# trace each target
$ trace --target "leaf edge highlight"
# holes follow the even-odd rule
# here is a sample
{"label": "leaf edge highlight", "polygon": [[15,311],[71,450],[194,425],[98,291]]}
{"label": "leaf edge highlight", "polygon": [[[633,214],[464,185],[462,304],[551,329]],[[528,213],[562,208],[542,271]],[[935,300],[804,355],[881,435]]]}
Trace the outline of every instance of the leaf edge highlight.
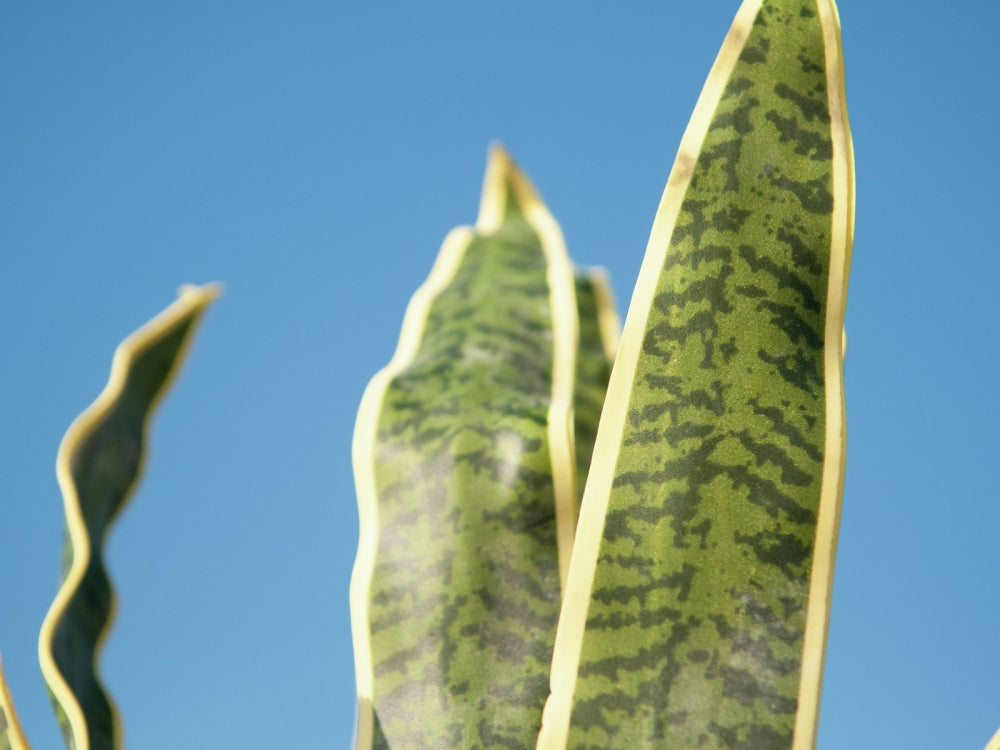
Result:
{"label": "leaf edge highlight", "polygon": [[718,103],[746,41],[751,26],[764,0],[744,0],[714,61],[683,136],[656,213],[637,282],[630,303],[610,380],[578,523],[574,555],[556,633],[550,677],[550,694],[545,705],[536,750],[560,750],[567,746],[570,720],[588,607],[614,470],[621,441],[631,386],[631,373],[635,370],[648,315],[671,235],[699,153]]}
{"label": "leaf edge highlight", "polygon": [[11,750],[30,750],[30,745],[27,740],[15,709],[11,693],[4,674],[2,664],[2,657],[0,657],[0,714],[6,718],[6,726],[1,729],[7,733],[7,738],[11,746]]}
{"label": "leaf edge highlight", "polygon": [[[97,398],[71,423],[60,444],[56,462],[57,479],[62,494],[67,527],[73,549],[72,563],[43,621],[38,640],[38,656],[43,677],[54,699],[66,714],[77,750],[90,750],[86,719],[76,697],[57,666],[51,649],[54,633],[70,601],[77,591],[90,561],[91,546],[70,465],[71,459],[76,449],[102,417],[106,415],[122,393],[131,364],[136,354],[183,318],[191,315],[196,323],[208,305],[221,294],[221,284],[213,283],[202,286],[185,285],[180,288],[178,299],[123,340],[114,352],[109,380]],[[189,334],[185,340],[162,387],[150,404],[149,411],[153,411],[165,395],[183,363],[192,338]],[[97,642],[94,655],[95,661],[109,632],[114,609]],[[117,746],[121,745],[121,718],[111,701]],[[141,477],[144,463],[140,461],[135,480],[126,492],[126,503]]]}
{"label": "leaf edge highlight", "polygon": [[826,410],[826,428],[823,471],[813,550],[792,750],[810,750],[816,746],[826,646],[828,636],[835,560],[842,503],[846,454],[846,416],[843,368],[846,339],[844,328],[847,287],[853,242],[855,203],[853,147],[847,110],[840,20],[835,0],[816,0],[823,31],[832,146],[831,173],[833,200],[824,343]]}
{"label": "leaf edge highlight", "polygon": [[430,307],[437,296],[450,282],[475,234],[493,234],[503,223],[508,188],[514,192],[526,221],[538,235],[546,259],[553,338],[553,381],[547,431],[553,475],[561,589],[565,590],[576,526],[576,474],[573,417],[576,353],[579,337],[574,272],[559,225],[543,202],[534,186],[499,143],[491,143],[475,227],[462,226],[452,229],[443,242],[429,276],[415,292],[406,309],[397,346],[389,364],[377,372],[366,387],[360,405],[352,443],[352,457],[359,516],[359,543],[350,585],[351,616],[358,709],[353,742],[354,748],[371,748],[374,737],[374,679],[368,623],[368,594],[373,576],[378,539],[377,499],[372,450],[376,435],[379,412],[390,380],[414,360]]}

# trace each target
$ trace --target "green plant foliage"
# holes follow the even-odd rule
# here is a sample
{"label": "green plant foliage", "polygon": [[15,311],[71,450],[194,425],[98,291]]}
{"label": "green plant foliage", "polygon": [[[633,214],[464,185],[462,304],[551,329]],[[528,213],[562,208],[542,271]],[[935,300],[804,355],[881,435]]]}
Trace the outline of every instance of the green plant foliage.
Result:
{"label": "green plant foliage", "polygon": [[544,747],[786,747],[811,745],[827,614],[830,581],[829,560],[838,513],[843,451],[841,354],[844,292],[851,228],[850,146],[841,92],[839,41],[832,5],[807,1],[745,3],[707,83],[682,145],[661,205],[613,376],[585,497],[568,595],[588,606],[564,609],[553,670],[554,693]]}
{"label": "green plant foliage", "polygon": [[[575,272],[556,223],[527,179],[499,146],[491,150],[477,224],[451,231],[428,278],[409,304],[394,359],[372,379],[362,400],[352,448],[362,532],[350,592],[359,706],[355,748],[601,748],[728,748],[805,750],[814,746],[843,472],[843,317],[853,229],[853,156],[845,103],[839,25],[834,0],[745,0],[714,64],[684,137],[657,214],[622,338],[610,290],[601,271]],[[102,561],[103,541],[142,472],[146,425],[181,361],[193,330],[216,290],[183,289],[181,299],[119,346],[106,390],[66,433],[56,466],[68,518],[62,585],[42,628],[39,646],[42,667],[69,750],[116,750],[122,744],[118,716],[95,671],[97,654],[113,608],[113,591]],[[0,671],[0,750],[28,749]]]}
{"label": "green plant foliage", "polygon": [[[42,627],[39,643],[40,662],[68,750],[116,750],[121,744],[121,733],[116,709],[103,688],[96,670],[97,652],[106,633],[114,602],[113,591],[103,563],[103,544],[111,524],[132,493],[142,469],[148,420],[180,365],[194,329],[207,305],[218,295],[217,287],[182,287],[179,300],[122,342],[115,353],[109,382],[96,401],[75,420],[64,437],[57,460],[57,473],[66,511],[66,543],[63,552],[61,586]],[[28,746],[18,724],[5,683],[0,674],[0,749],[27,750]]]}
{"label": "green plant foliage", "polygon": [[[838,20],[831,0],[747,0],[737,16],[692,117],[658,213],[620,347],[604,357],[590,288],[577,282],[578,371],[573,426],[578,484],[586,483],[576,535],[557,533],[561,461],[551,455],[557,448],[563,415],[542,397],[555,392],[557,320],[552,268],[544,271],[543,232],[524,234],[524,205],[504,217],[516,226],[468,236],[448,263],[448,283],[425,285],[410,306],[396,359],[373,381],[362,405],[354,447],[363,530],[352,595],[362,711],[358,747],[528,747],[534,745],[539,697],[550,691],[537,741],[538,748],[807,748],[814,742],[843,468],[842,324],[853,220],[853,165],[844,99]],[[572,561],[560,604],[557,572],[567,537],[573,539]],[[559,611],[551,669],[543,665],[553,643],[547,627]],[[616,361],[604,401],[605,367]],[[525,508],[538,508],[527,525]]]}
{"label": "green plant foliage", "polygon": [[0,664],[0,750],[26,750],[27,746],[23,735],[3,673],[2,664]]}
{"label": "green plant foliage", "polygon": [[[528,746],[535,740],[548,687],[548,671],[561,593],[560,570],[567,566],[578,502],[574,452],[589,458],[609,369],[600,323],[608,296],[598,275],[575,279],[557,227],[525,178],[499,148],[492,149],[477,227],[455,230],[445,242],[430,278],[411,303],[394,361],[371,382],[362,404],[355,436],[355,465],[364,531],[355,571],[353,607],[359,672],[372,685],[357,745],[431,747]],[[586,424],[574,445],[572,400],[581,402],[577,421]],[[579,329],[588,348],[576,350]]]}
{"label": "green plant foliage", "polygon": [[620,335],[620,322],[615,308],[609,283],[603,271],[592,270],[576,278],[576,296],[579,313],[579,349],[574,399],[574,427],[578,494],[582,495],[590,465],[594,443],[612,366]]}

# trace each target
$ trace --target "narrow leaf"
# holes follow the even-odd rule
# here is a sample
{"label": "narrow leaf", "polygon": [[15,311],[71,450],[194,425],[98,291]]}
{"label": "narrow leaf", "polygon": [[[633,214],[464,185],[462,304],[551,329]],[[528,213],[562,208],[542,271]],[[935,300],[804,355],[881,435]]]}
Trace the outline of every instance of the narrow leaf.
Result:
{"label": "narrow leaf", "polygon": [[985,750],[1000,750],[1000,729],[998,729],[991,739],[986,744]]}
{"label": "narrow leaf", "polygon": [[614,368],[586,487],[564,606],[559,623],[539,748],[810,748],[814,743],[843,471],[842,325],[853,221],[853,166],[845,105],[838,19],[833,0],[745,0],[716,61],[682,142],[656,218]]}
{"label": "narrow leaf", "polygon": [[363,398],[355,431],[354,464],[362,532],[350,590],[359,702],[356,747],[529,747],[538,731],[564,574],[568,564],[577,515],[571,415],[578,324],[573,274],[558,227],[527,180],[499,147],[492,149],[476,228],[456,228],[446,238],[431,274],[408,306],[398,347],[390,364],[372,379]]}
{"label": "narrow leaf", "polygon": [[109,382],[96,401],[73,422],[62,441],[57,460],[57,475],[63,495],[67,528],[62,584],[43,624],[39,641],[40,662],[69,750],[112,750],[120,746],[121,734],[117,712],[102,686],[96,671],[97,652],[105,635],[114,606],[114,594],[103,562],[103,544],[112,522],[124,506],[136,484],[142,468],[148,420],[180,364],[196,324],[207,305],[218,295],[216,286],[182,288],[179,299],[158,316],[124,340],[115,352]]}
{"label": "narrow leaf", "polygon": [[579,313],[579,346],[574,401],[574,425],[578,494],[582,495],[590,465],[592,452],[612,366],[620,335],[620,324],[609,282],[602,269],[590,269],[576,277],[576,296]]}
{"label": "narrow leaf", "polygon": [[0,663],[0,750],[31,750],[24,735],[15,711],[11,695],[2,670],[2,663]]}

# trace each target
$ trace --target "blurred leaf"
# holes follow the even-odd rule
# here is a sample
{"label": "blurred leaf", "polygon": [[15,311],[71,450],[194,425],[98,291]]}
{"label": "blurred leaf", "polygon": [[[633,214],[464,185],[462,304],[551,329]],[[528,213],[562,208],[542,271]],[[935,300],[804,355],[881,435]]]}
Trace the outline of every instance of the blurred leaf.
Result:
{"label": "blurred leaf", "polygon": [[25,738],[16,714],[10,692],[2,670],[2,662],[0,662],[0,750],[29,750],[29,746]]}
{"label": "blurred leaf", "polygon": [[605,273],[599,269],[590,269],[576,277],[576,296],[579,313],[579,346],[574,401],[574,426],[578,493],[582,495],[590,465],[594,442],[620,334],[620,324],[609,283]]}
{"label": "blurred leaf", "polygon": [[839,25],[832,0],[745,0],[716,60],[682,142],[656,218],[614,368],[585,492],[563,612],[560,618],[540,748],[809,748],[814,744],[843,470],[842,324],[853,220],[853,161],[844,101]]}
{"label": "blurred leaf", "polygon": [[430,276],[410,302],[394,360],[371,381],[363,399],[355,432],[354,459],[362,530],[352,585],[352,610],[359,698],[358,747],[528,747],[534,740],[541,720],[562,581],[568,566],[577,514],[572,407],[576,377],[594,379],[575,392],[588,403],[590,419],[602,396],[608,368],[597,319],[607,306],[590,285],[586,316],[587,357],[577,370],[578,315],[573,272],[557,225],[527,180],[501,149],[492,149],[476,228],[457,228],[446,239]]}
{"label": "blurred leaf", "polygon": [[122,342],[115,353],[109,382],[95,402],[74,421],[62,441],[57,460],[57,474],[63,495],[67,525],[62,584],[42,626],[39,642],[40,663],[69,750],[111,750],[120,746],[121,736],[118,716],[95,671],[98,650],[106,632],[114,606],[114,594],[103,563],[103,545],[110,525],[127,501],[141,473],[147,422],[182,360],[194,328],[207,305],[218,295],[216,286],[182,288],[178,301]]}

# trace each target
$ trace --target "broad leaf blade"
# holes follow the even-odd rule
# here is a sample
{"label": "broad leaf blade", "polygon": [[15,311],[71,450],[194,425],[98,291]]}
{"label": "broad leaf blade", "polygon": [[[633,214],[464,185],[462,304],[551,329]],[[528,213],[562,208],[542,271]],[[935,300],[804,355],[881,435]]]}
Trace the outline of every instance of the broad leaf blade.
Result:
{"label": "broad leaf blade", "polygon": [[216,287],[183,287],[179,300],[130,336],[116,350],[110,378],[102,394],[69,428],[58,452],[57,473],[65,505],[67,533],[63,559],[63,582],[43,624],[39,641],[40,664],[69,750],[113,750],[121,745],[119,718],[96,673],[97,652],[106,633],[114,603],[114,594],[103,563],[103,544],[111,524],[126,503],[142,470],[147,422],[179,366],[200,315],[217,294]]}
{"label": "broad leaf blade", "polygon": [[525,178],[499,148],[492,149],[476,229],[455,229],[446,239],[432,273],[410,303],[394,360],[371,381],[363,399],[355,432],[354,464],[362,529],[351,594],[359,704],[356,747],[506,747],[530,745],[538,731],[561,592],[560,573],[568,564],[576,518],[575,471],[571,417],[578,325],[572,270],[557,226]]}
{"label": "broad leaf blade", "polygon": [[710,74],[682,143],[657,216],[616,361],[583,502],[570,576],[557,636],[540,748],[809,748],[814,741],[843,469],[842,322],[853,218],[853,176],[836,11],[831,0],[746,0]]}

